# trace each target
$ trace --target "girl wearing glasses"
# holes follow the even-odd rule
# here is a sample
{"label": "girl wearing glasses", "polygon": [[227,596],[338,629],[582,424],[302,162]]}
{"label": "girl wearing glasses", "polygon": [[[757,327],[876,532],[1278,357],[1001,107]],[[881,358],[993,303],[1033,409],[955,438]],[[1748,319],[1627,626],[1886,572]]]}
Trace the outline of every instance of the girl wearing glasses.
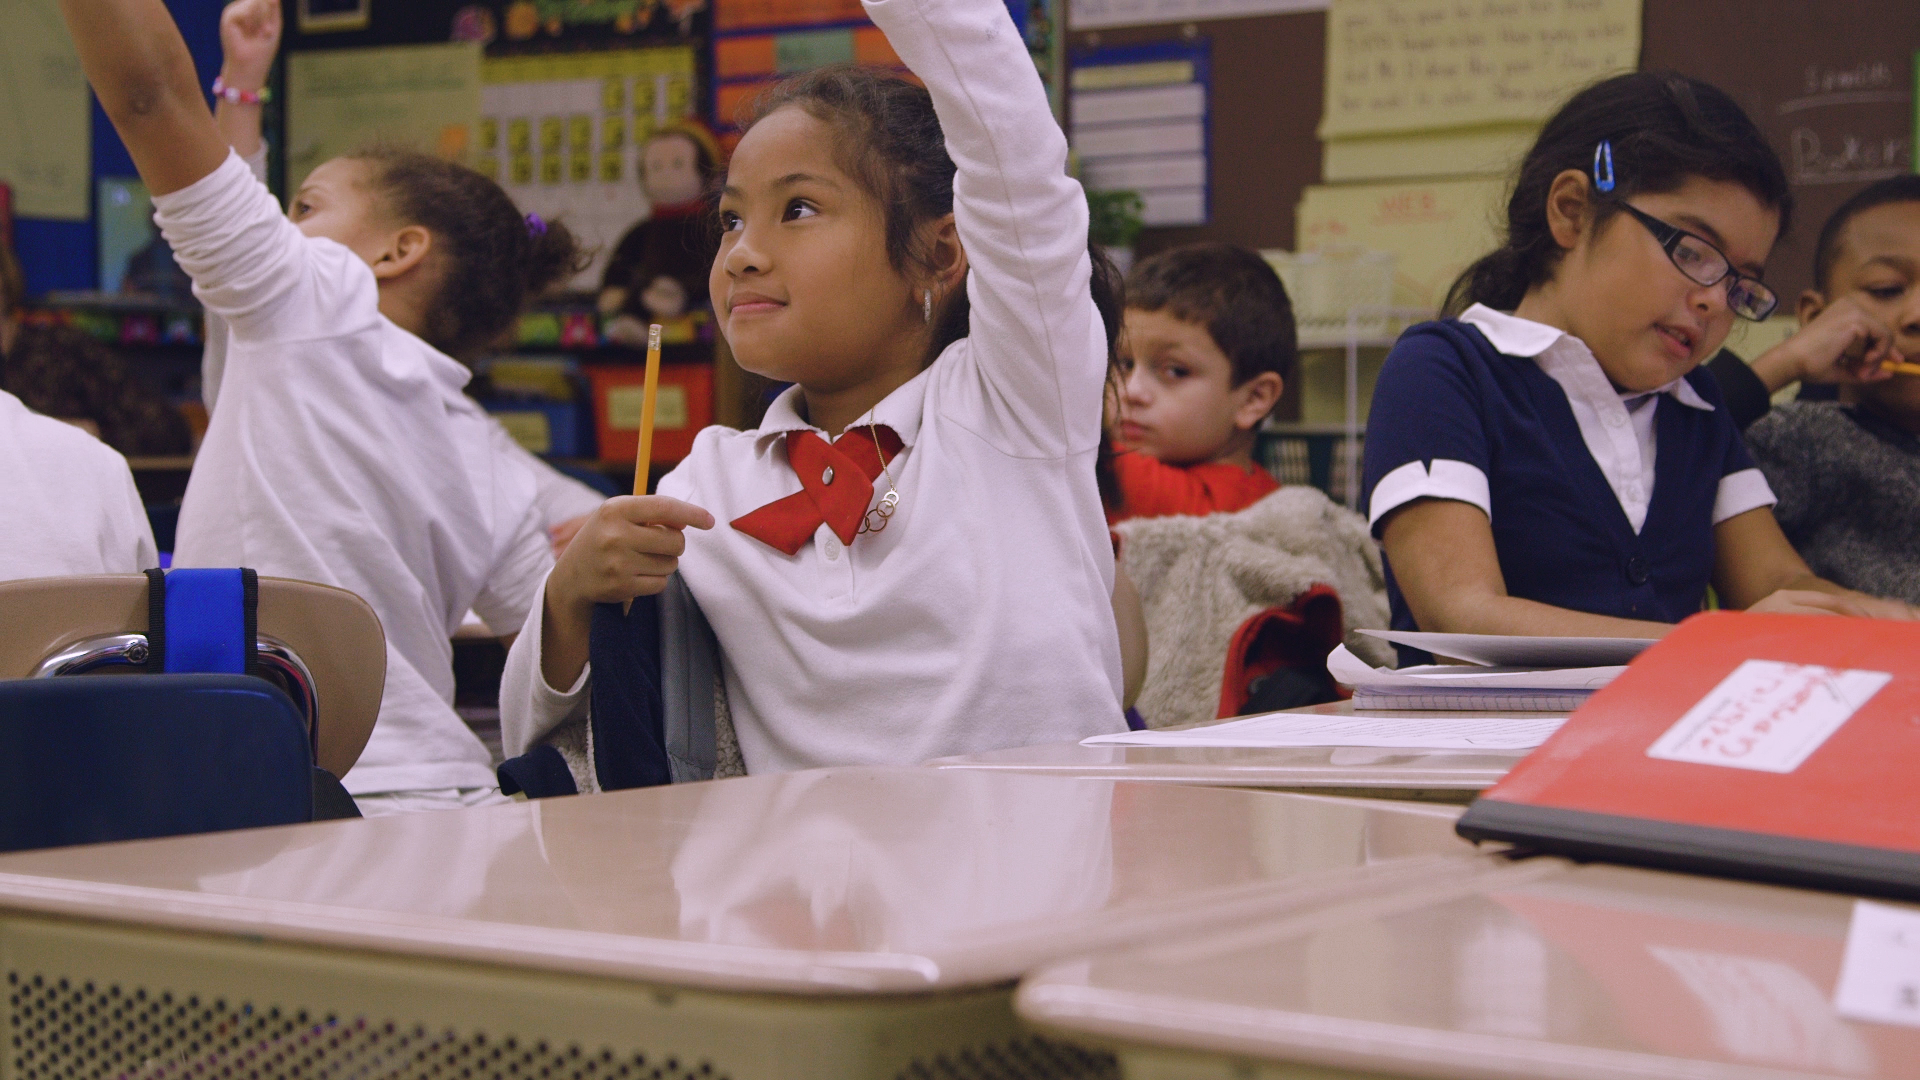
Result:
{"label": "girl wearing glasses", "polygon": [[1443,320],[1409,329],[1389,354],[1375,391],[1365,446],[1366,512],[1387,556],[1394,628],[1523,635],[1656,637],[1703,606],[1709,584],[1727,608],[1912,618],[1914,608],[1848,591],[1815,576],[1785,540],[1770,511],[1775,497],[1747,453],[1710,374],[1696,368],[1719,349],[1735,318],[1764,320],[1778,303],[1761,278],[1766,257],[1786,224],[1792,202],[1782,165],[1754,125],[1730,98],[1711,86],[1673,74],[1633,73],[1603,81],[1573,96],[1547,124],[1522,164],[1507,210],[1505,244],[1472,265],[1452,287]]}

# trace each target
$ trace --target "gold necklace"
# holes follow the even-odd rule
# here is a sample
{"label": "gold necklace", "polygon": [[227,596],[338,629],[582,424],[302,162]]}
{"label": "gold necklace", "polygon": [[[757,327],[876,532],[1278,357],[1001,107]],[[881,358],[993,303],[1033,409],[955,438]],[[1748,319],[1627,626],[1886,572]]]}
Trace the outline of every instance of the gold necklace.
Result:
{"label": "gold necklace", "polygon": [[874,410],[870,410],[868,421],[873,445],[882,467],[888,487],[879,504],[867,512],[856,534],[881,531],[886,527],[898,504],[900,498],[891,475],[887,456],[880,447],[874,416]]}

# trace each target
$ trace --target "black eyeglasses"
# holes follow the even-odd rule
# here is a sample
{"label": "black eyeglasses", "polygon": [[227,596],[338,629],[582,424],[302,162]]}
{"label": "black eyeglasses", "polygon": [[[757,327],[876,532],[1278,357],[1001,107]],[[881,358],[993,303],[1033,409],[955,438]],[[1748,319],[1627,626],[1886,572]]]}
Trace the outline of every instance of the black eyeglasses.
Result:
{"label": "black eyeglasses", "polygon": [[1622,200],[1619,205],[1647,228],[1660,243],[1674,265],[1686,278],[1702,286],[1712,286],[1731,278],[1726,291],[1729,308],[1738,316],[1755,322],[1765,320],[1777,307],[1778,297],[1758,279],[1743,274],[1734,269],[1726,255],[1709,241],[1645,213]]}

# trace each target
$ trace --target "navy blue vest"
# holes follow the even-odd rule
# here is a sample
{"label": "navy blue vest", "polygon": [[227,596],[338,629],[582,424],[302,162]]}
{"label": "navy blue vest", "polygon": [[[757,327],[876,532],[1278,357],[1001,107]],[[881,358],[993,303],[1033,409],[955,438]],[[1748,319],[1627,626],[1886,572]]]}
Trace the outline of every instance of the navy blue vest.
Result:
{"label": "navy blue vest", "polygon": [[[1416,326],[1403,335],[1385,361],[1374,396],[1365,441],[1364,473],[1367,498],[1382,478],[1407,462],[1451,459],[1473,465],[1487,475],[1498,562],[1510,595],[1569,609],[1626,618],[1675,623],[1702,608],[1714,562],[1713,509],[1722,476],[1753,467],[1712,376],[1701,368],[1686,379],[1716,409],[1710,413],[1662,399],[1656,413],[1655,483],[1644,528],[1637,535],[1585,444],[1565,393],[1532,359],[1499,354],[1476,328],[1450,319]],[[1418,629],[1388,568],[1388,584],[1394,629]]]}

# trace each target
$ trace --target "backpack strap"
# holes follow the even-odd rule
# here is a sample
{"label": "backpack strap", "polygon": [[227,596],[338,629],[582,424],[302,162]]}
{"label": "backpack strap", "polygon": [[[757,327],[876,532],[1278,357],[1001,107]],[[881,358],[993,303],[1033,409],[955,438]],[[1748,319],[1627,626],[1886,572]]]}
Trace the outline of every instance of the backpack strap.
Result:
{"label": "backpack strap", "polygon": [[660,636],[663,735],[674,782],[713,779],[718,761],[716,691],[720,660],[717,640],[695,599],[679,573],[669,577],[666,589],[659,595],[661,631]]}

